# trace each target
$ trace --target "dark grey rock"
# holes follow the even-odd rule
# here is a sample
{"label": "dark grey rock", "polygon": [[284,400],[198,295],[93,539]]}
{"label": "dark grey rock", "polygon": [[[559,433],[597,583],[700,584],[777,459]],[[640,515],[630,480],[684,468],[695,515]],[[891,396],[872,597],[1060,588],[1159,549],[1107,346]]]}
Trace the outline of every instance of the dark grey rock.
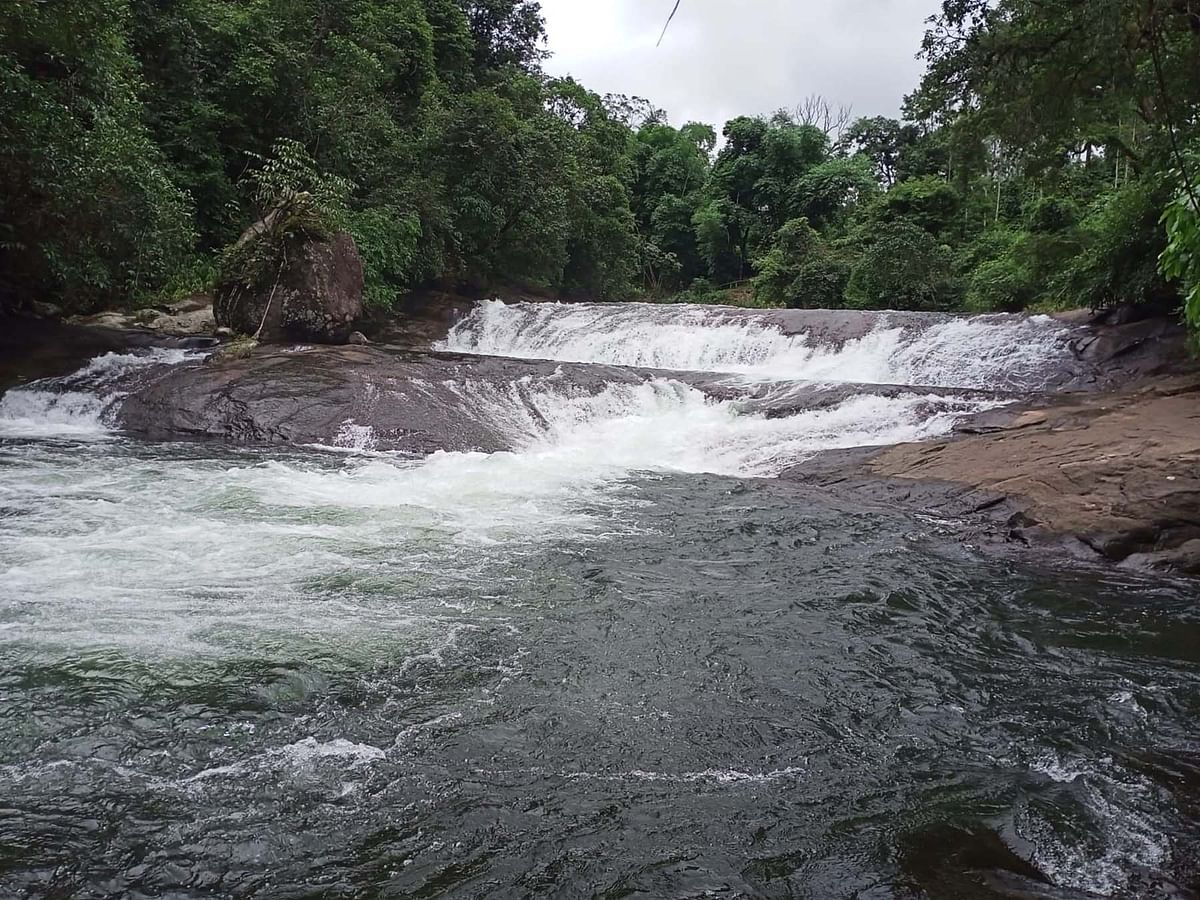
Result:
{"label": "dark grey rock", "polygon": [[344,343],[363,314],[364,277],[362,260],[351,236],[342,232],[327,241],[306,237],[290,237],[283,248],[287,258],[275,279],[265,279],[262,285],[252,288],[234,279],[218,286],[214,307],[217,325],[248,335],[255,335],[263,342],[311,341],[321,343]]}

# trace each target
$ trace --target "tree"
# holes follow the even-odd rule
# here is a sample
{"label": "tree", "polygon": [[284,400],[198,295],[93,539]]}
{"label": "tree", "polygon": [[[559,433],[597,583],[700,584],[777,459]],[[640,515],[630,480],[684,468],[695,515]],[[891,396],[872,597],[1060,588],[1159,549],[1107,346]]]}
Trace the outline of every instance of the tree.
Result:
{"label": "tree", "polygon": [[156,289],[183,263],[194,241],[190,199],[172,183],[167,162],[143,124],[138,69],[127,40],[130,11],[125,0],[87,0],[71,4],[11,3],[0,6],[0,272],[0,303],[51,296],[76,309],[88,309]]}
{"label": "tree", "polygon": [[346,186],[336,223],[353,234],[364,260],[369,303],[386,308],[404,293],[432,287],[482,294],[511,286],[563,296],[611,299],[717,286],[754,279],[760,302],[950,307],[962,300],[980,309],[1127,301],[1196,304],[1191,250],[1200,165],[1188,152],[1200,143],[1200,22],[1195,0],[945,0],[922,45],[928,72],[898,118],[859,118],[819,95],[769,117],[737,116],[724,125],[722,146],[708,124],[673,125],[652,101],[619,95],[599,96],[574,80],[544,74],[545,28],[537,0],[12,0],[0,9],[0,304],[47,296],[81,309],[205,289],[217,254],[264,212],[251,182],[281,156],[306,160],[310,173]]}
{"label": "tree", "polygon": [[796,181],[792,189],[791,208],[794,213],[805,218],[818,228],[824,228],[849,215],[854,207],[870,202],[879,191],[869,161],[860,156],[850,159],[832,159],[816,165]]}
{"label": "tree", "polygon": [[461,0],[475,44],[473,55],[477,74],[482,74],[512,66],[527,70],[535,69],[547,54],[542,47],[545,37],[544,20],[538,3],[533,0]]}
{"label": "tree", "polygon": [[905,180],[884,195],[878,208],[877,217],[883,221],[908,221],[935,235],[942,235],[956,226],[962,202],[959,193],[950,185],[938,178],[928,176]]}
{"label": "tree", "polygon": [[765,304],[804,308],[835,308],[843,305],[843,296],[849,275],[848,266],[832,252],[805,218],[790,220],[776,235],[771,250],[755,264],[759,270],[754,280],[755,297]]}
{"label": "tree", "polygon": [[826,98],[818,94],[811,94],[798,104],[790,113],[790,119],[799,124],[819,130],[832,142],[836,142],[851,118],[851,110],[849,106],[833,104]]}
{"label": "tree", "polygon": [[1169,241],[1161,256],[1161,271],[1164,276],[1180,283],[1183,291],[1185,315],[1193,328],[1200,329],[1200,207],[1190,192],[1184,191],[1167,208],[1163,220]]}
{"label": "tree", "polygon": [[851,305],[862,308],[886,308],[938,310],[952,307],[957,300],[949,252],[926,231],[910,222],[900,220],[881,225],[861,258],[854,267],[846,289],[846,296]]}
{"label": "tree", "polygon": [[906,148],[916,140],[917,130],[915,126],[902,124],[897,120],[884,117],[858,118],[842,132],[839,145],[843,152],[852,155],[862,154],[873,163],[877,177],[886,186],[891,187],[898,180],[902,157]]}
{"label": "tree", "polygon": [[430,151],[441,154],[444,171],[444,189],[450,207],[453,230],[447,250],[451,276],[477,288],[486,288],[498,280],[523,280],[547,286],[556,282],[565,260],[567,234],[565,224],[569,196],[565,178],[568,126],[554,120],[550,113],[534,114],[528,105],[541,99],[535,82],[527,82],[512,96],[503,96],[493,91],[479,90],[464,97],[448,115],[448,122]]}

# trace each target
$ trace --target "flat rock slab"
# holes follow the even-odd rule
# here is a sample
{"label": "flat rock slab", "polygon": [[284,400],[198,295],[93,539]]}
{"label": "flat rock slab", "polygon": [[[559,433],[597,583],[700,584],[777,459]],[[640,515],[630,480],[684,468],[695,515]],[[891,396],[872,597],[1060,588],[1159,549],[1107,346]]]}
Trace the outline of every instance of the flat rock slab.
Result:
{"label": "flat rock slab", "polygon": [[216,343],[211,339],[160,334],[125,322],[119,327],[86,326],[54,320],[20,317],[0,318],[0,391],[37,379],[65,376],[75,371],[92,359],[106,353],[121,353],[156,347],[203,348]]}
{"label": "flat rock slab", "polygon": [[[119,423],[126,432],[152,439],[215,438],[241,443],[314,444],[403,451],[418,457],[439,451],[501,451],[518,447],[537,425],[539,393],[547,391],[570,396],[596,395],[611,385],[638,385],[660,373],[617,367],[442,354],[366,346],[259,349],[242,358],[224,358],[138,376],[120,410]],[[505,412],[513,412],[511,423],[504,420]]]}
{"label": "flat rock slab", "polygon": [[1056,544],[1129,566],[1200,574],[1200,376],[1170,378],[1148,387],[1116,394],[1060,397],[1042,409],[1011,410],[1007,422],[945,440],[848,453],[831,453],[788,473],[785,477],[859,495],[874,502],[893,503],[947,517],[983,517],[968,534],[988,533],[1021,544]]}
{"label": "flat rock slab", "polygon": [[[442,450],[479,450],[491,453],[511,445],[491,428],[465,414],[469,408],[453,385],[462,384],[464,390],[487,376],[473,360],[431,357],[421,353],[391,352],[372,347],[348,346],[284,350],[259,350],[241,359],[225,359],[175,368],[134,388],[122,406],[118,420],[125,431],[151,439],[214,438],[240,443],[313,444],[407,451],[420,456]],[[545,378],[554,374],[555,365],[527,367],[526,374]]]}

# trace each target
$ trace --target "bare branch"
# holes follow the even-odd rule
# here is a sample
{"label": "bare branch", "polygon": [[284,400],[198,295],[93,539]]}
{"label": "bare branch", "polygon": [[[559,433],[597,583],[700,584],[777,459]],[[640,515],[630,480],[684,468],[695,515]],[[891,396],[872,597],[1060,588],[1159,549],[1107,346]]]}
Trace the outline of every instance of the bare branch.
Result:
{"label": "bare branch", "polygon": [[793,109],[793,117],[798,124],[819,128],[832,140],[836,140],[851,120],[852,108],[844,104],[835,106],[826,98],[818,94],[811,94]]}

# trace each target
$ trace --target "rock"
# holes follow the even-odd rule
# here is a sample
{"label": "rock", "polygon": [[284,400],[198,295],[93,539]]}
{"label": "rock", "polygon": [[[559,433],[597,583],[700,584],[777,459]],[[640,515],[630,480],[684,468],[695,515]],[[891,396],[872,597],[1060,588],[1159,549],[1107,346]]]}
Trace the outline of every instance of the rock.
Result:
{"label": "rock", "polygon": [[86,327],[145,332],[150,331],[177,337],[206,337],[212,335],[216,325],[210,299],[203,295],[198,296],[177,304],[172,304],[162,309],[149,307],[130,313],[107,311],[88,316],[81,316],[70,319],[70,323]]}
{"label": "rock", "polygon": [[73,317],[67,321],[71,324],[89,328],[111,329],[118,330],[145,330],[137,322],[134,316],[116,311],[104,311],[93,315]]}
{"label": "rock", "polygon": [[955,425],[953,430],[957,433],[977,435],[1022,429],[1044,423],[1047,419],[1046,413],[1038,410],[1027,410],[1023,411],[1001,408],[972,416]]}
{"label": "rock", "polygon": [[211,354],[205,362],[209,365],[215,365],[228,360],[241,359],[251,356],[259,346],[259,342],[252,338],[244,336],[235,336],[234,339],[222,345]]}
{"label": "rock", "polygon": [[347,343],[352,345],[365,346],[373,343],[360,331],[355,331],[348,338]]}
{"label": "rock", "polygon": [[1120,388],[1137,380],[1167,372],[1183,371],[1195,365],[1190,350],[1187,329],[1176,319],[1169,316],[1128,321],[1121,319],[1115,323],[1093,326],[1075,340],[1075,351],[1079,360],[1104,373],[1104,386]]}
{"label": "rock", "polygon": [[1165,571],[1193,575],[1200,575],[1200,539],[1192,539],[1175,548],[1155,552],[1132,554],[1121,563],[1124,567],[1157,571]]}
{"label": "rock", "polygon": [[930,889],[924,896],[939,897],[1046,896],[1045,894],[996,892],[984,889],[988,882],[984,876],[995,878],[1006,873],[1020,880],[1015,884],[1028,888],[1038,885],[1051,885],[1051,879],[1015,849],[1007,844],[998,832],[982,822],[946,822],[923,825],[899,836],[900,863],[907,876],[916,884]]}
{"label": "rock", "polygon": [[477,300],[443,291],[421,290],[403,296],[384,322],[374,323],[372,334],[376,342],[405,347],[411,349],[429,349],[437,342],[445,338],[452,327],[475,308]]}
{"label": "rock", "polygon": [[161,315],[152,322],[151,326],[154,330],[179,336],[205,336],[213,334],[216,324],[211,304],[176,311],[168,315]]}
{"label": "rock", "polygon": [[1059,397],[1045,408],[1007,413],[1008,421],[985,415],[947,440],[858,451],[833,451],[785,473],[784,477],[853,496],[862,503],[902,507],[956,520],[956,530],[967,539],[994,538],[996,542],[1043,548],[1137,568],[1200,574],[1200,376],[1166,379],[1118,393]]}
{"label": "rock", "polygon": [[[479,398],[494,398],[500,403],[519,402],[543,390],[600,393],[613,384],[639,384],[650,376],[644,371],[613,367],[395,351],[363,346],[317,347],[300,350],[259,347],[243,338],[206,362],[181,366],[149,377],[137,372],[120,388],[129,393],[118,414],[122,427],[130,433],[153,439],[212,437],[239,443],[312,444],[336,445],[349,426],[360,430],[370,426],[374,448],[424,455],[441,450],[508,451],[520,443],[521,435],[489,413]],[[528,404],[532,421],[540,415],[532,403]]]}
{"label": "rock", "polygon": [[151,347],[172,347],[182,349],[203,349],[211,342],[211,338],[177,338],[146,331],[84,326],[58,320],[0,316],[0,392],[13,385],[37,378],[63,376],[79,370],[86,362],[104,353],[124,353]]}
{"label": "rock", "polygon": [[213,299],[209,294],[198,293],[167,305],[166,312],[174,316],[180,316],[192,313],[211,311],[213,304]]}
{"label": "rock", "polygon": [[236,333],[230,327],[217,327],[213,333],[216,337],[224,339],[233,338]]}
{"label": "rock", "polygon": [[[804,385],[781,395],[768,384],[757,390],[729,382],[728,376],[581,363],[566,363],[402,350],[375,345],[319,346],[279,349],[239,338],[203,365],[179,367],[148,385],[131,384],[120,416],[125,430],[158,440],[206,436],[234,441],[303,444],[333,444],[346,422],[373,427],[375,449],[405,451],[422,455],[441,450],[510,450],[521,444],[521,421],[540,421],[537,400],[540,393],[599,393],[614,385],[633,385],[664,378],[686,384],[718,400],[739,400],[741,410],[770,418],[828,406],[867,390],[890,396],[907,390],[900,386]],[[497,423],[494,409],[514,404],[514,423]],[[957,397],[965,392],[955,389],[944,392]],[[526,417],[517,406],[524,402]]]}
{"label": "rock", "polygon": [[[270,342],[310,341],[320,343],[344,343],[353,330],[353,325],[363,314],[362,303],[364,280],[362,260],[351,236],[340,232],[328,240],[302,236],[288,236],[282,243],[283,262],[251,287],[239,279],[230,279],[219,285],[214,306],[217,325]],[[242,242],[273,239],[263,235],[261,223],[243,235]]]}

